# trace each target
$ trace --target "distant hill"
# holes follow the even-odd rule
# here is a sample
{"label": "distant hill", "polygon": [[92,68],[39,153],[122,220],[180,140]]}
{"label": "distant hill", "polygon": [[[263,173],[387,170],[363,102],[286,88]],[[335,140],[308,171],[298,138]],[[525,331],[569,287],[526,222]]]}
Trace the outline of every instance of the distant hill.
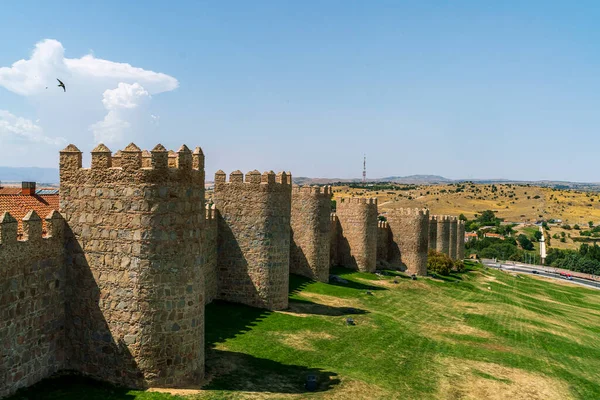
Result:
{"label": "distant hill", "polygon": [[24,167],[6,167],[0,166],[0,182],[9,183],[27,181],[34,181],[40,183],[51,184],[55,184],[59,183],[59,170],[55,168]]}
{"label": "distant hill", "polygon": [[377,181],[383,181],[399,183],[412,184],[432,184],[449,183],[453,182],[453,181],[444,177],[435,175],[412,175],[408,176],[394,176],[382,178]]}

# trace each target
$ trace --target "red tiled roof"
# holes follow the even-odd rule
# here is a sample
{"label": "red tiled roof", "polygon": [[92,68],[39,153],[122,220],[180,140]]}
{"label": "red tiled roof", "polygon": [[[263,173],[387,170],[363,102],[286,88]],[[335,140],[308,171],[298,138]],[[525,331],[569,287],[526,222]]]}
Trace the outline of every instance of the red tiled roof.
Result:
{"label": "red tiled roof", "polygon": [[[21,188],[2,188],[0,191],[0,214],[7,211],[18,221],[18,232],[22,233],[22,220],[30,210],[34,210],[42,218],[44,233],[45,231],[45,222],[44,218],[54,210],[58,210],[59,206],[59,194],[49,195],[21,195]],[[11,193],[12,189],[17,189],[16,193]]]}
{"label": "red tiled roof", "polygon": [[11,195],[20,194],[22,190],[20,187],[0,187],[0,195]]}

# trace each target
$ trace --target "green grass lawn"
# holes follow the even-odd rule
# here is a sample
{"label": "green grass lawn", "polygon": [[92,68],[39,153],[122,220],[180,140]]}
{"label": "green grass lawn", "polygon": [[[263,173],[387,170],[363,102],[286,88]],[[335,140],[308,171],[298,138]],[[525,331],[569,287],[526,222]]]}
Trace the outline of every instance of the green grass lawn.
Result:
{"label": "green grass lawn", "polygon": [[[522,274],[517,276],[473,266],[466,272],[439,279],[425,278],[413,281],[403,276],[379,276],[340,269],[333,271],[348,280],[348,284],[323,284],[292,276],[290,286],[290,309],[282,312],[271,312],[217,301],[206,308],[207,350],[206,371],[207,381],[200,391],[185,392],[179,397],[161,393],[131,391],[72,378],[46,381],[10,399],[244,399],[248,398],[371,399],[460,399],[465,398],[510,399],[600,399],[600,291],[550,282]],[[317,374],[319,381],[318,392],[308,393],[303,385],[308,374]],[[346,326],[347,317],[352,317],[357,325]]]}

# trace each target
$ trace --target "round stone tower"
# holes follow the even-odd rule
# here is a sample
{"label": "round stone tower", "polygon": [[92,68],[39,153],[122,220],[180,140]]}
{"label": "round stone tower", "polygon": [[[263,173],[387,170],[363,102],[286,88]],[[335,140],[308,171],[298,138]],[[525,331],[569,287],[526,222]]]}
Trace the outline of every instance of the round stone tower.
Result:
{"label": "round stone tower", "polygon": [[[175,165],[169,168],[167,150],[159,144],[150,153],[149,160],[144,161],[141,150],[132,142],[115,158],[106,146],[99,144],[91,153],[91,168],[82,168],[82,153],[72,144],[60,152],[60,209],[68,225],[66,233],[68,257],[67,264],[66,306],[67,363],[71,368],[99,379],[134,387],[187,385],[199,382],[204,372],[204,281],[200,263],[201,233],[204,223],[204,159],[200,154],[194,154],[184,145],[178,150]],[[114,159],[118,159],[118,166],[113,166]]]}
{"label": "round stone tower", "polygon": [[415,274],[423,276],[427,275],[427,257],[429,236],[428,232],[429,224],[429,210],[425,209],[419,209],[403,208],[392,210],[388,215],[388,222],[392,237],[393,246],[398,248],[391,253],[396,255],[395,259],[390,262],[393,264],[400,264],[400,266],[405,267],[408,274]]}
{"label": "round stone tower", "polygon": [[455,216],[451,216],[449,224],[449,255],[452,260],[457,260],[457,238],[458,220]]}
{"label": "round stone tower", "polygon": [[323,282],[328,282],[329,276],[330,252],[330,235],[331,225],[330,221],[331,209],[331,189],[328,185],[322,188],[307,186],[301,187],[295,186],[292,190],[291,227],[290,272]]}
{"label": "round stone tower", "polygon": [[462,261],[465,257],[465,221],[460,220],[458,221],[457,230],[457,259]]}
{"label": "round stone tower", "polygon": [[436,251],[449,255],[450,249],[449,237],[450,235],[450,220],[448,216],[442,215],[437,215],[437,226],[436,247]]}
{"label": "round stone tower", "polygon": [[337,208],[336,213],[340,230],[338,238],[338,253],[339,263],[344,267],[366,272],[376,272],[378,223],[377,218],[377,198],[368,199],[364,198],[342,198],[337,201]]}
{"label": "round stone tower", "polygon": [[429,222],[429,240],[428,249],[431,250],[436,250],[437,234],[437,216],[431,216]]}

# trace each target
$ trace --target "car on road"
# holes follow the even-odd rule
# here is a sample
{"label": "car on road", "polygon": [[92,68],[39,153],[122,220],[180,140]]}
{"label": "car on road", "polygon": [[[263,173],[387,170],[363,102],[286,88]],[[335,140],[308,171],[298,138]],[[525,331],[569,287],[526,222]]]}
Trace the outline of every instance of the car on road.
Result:
{"label": "car on road", "polygon": [[536,270],[535,270],[530,271],[534,274],[538,274],[540,273]]}

